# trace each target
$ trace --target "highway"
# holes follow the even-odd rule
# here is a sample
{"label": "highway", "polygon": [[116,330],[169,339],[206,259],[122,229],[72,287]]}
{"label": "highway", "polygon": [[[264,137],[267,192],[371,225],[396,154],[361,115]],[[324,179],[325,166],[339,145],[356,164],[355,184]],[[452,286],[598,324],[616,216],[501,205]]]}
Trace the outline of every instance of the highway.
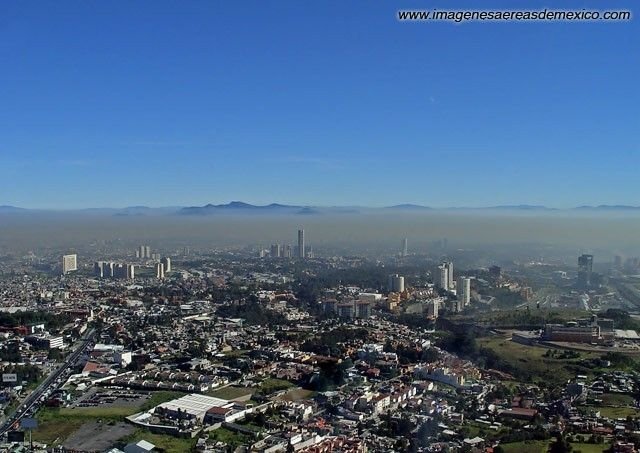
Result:
{"label": "highway", "polygon": [[55,382],[59,377],[69,369],[86,350],[93,338],[95,331],[91,328],[80,341],[82,342],[60,367],[48,376],[17,408],[14,414],[11,415],[0,428],[0,437],[4,436],[7,432],[29,412],[34,406],[38,404],[41,396],[50,389],[61,384]]}

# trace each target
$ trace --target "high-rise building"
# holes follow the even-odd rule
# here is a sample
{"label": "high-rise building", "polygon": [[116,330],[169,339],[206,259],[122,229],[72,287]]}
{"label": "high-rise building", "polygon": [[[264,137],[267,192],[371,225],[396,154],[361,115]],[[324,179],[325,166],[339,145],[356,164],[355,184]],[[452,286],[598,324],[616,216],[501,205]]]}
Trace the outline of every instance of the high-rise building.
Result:
{"label": "high-rise building", "polygon": [[427,317],[434,319],[437,319],[439,314],[439,301],[435,300],[431,300],[427,305]]}
{"label": "high-rise building", "polygon": [[462,308],[467,307],[470,302],[470,285],[471,279],[463,276],[458,276],[456,288],[458,299],[461,303]]}
{"label": "high-rise building", "polygon": [[490,267],[489,268],[489,273],[492,277],[496,279],[500,279],[502,276],[502,270],[500,266],[494,265]]}
{"label": "high-rise building", "polygon": [[164,257],[160,259],[160,261],[164,266],[164,270],[166,273],[171,272],[171,259],[168,257]]}
{"label": "high-rise building", "polygon": [[280,257],[281,255],[281,248],[279,244],[272,244],[270,250],[270,256],[273,257]]}
{"label": "high-rise building", "polygon": [[454,279],[453,262],[442,262],[438,267],[439,274],[438,279],[436,283],[438,287],[446,290],[450,290],[454,287],[453,283]]}
{"label": "high-rise building", "polygon": [[281,256],[285,258],[291,258],[292,256],[292,249],[291,245],[283,245],[281,248]]}
{"label": "high-rise building", "polygon": [[593,255],[584,254],[578,257],[578,286],[582,288],[586,288],[590,286],[591,282],[593,266]]}
{"label": "high-rise building", "polygon": [[446,263],[443,263],[438,266],[438,277],[436,283],[437,286],[442,289],[446,290],[450,289],[448,287],[449,276],[448,275],[448,266],[446,266]]}
{"label": "high-rise building", "polygon": [[140,245],[138,250],[136,254],[137,257],[141,259],[144,259],[145,257],[145,247],[144,245]]}
{"label": "high-rise building", "polygon": [[389,276],[388,282],[388,286],[389,292],[395,292],[400,293],[404,292],[405,288],[405,284],[404,277],[397,274],[394,274]]}
{"label": "high-rise building", "polygon": [[165,271],[164,266],[162,263],[158,262],[155,266],[156,278],[160,279],[164,279],[165,277]]}
{"label": "high-rise building", "polygon": [[144,258],[148,258],[147,259],[151,258],[151,250],[150,246],[146,245],[145,248]]}
{"label": "high-rise building", "polygon": [[77,269],[77,254],[71,254],[67,255],[62,256],[62,272],[63,274],[67,274],[69,272],[78,270]]}
{"label": "high-rise building", "polygon": [[402,241],[402,243],[401,256],[405,257],[408,256],[408,239],[406,238],[405,237]]}
{"label": "high-rise building", "polygon": [[135,265],[131,264],[127,264],[126,267],[126,278],[131,280],[135,279]]}
{"label": "high-rise building", "polygon": [[305,250],[305,244],[304,231],[305,230],[302,229],[298,230],[298,258],[304,258],[306,257]]}

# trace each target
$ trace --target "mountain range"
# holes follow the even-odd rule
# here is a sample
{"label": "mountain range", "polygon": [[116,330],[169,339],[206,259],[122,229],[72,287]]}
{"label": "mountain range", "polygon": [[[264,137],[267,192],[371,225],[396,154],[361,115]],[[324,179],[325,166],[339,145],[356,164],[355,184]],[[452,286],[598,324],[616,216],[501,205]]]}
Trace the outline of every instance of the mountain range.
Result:
{"label": "mountain range", "polygon": [[[436,211],[500,211],[529,212],[536,211],[585,212],[640,211],[640,206],[622,205],[606,205],[590,206],[586,205],[565,209],[552,208],[539,205],[503,205],[484,207],[460,207],[436,208],[410,203],[375,208],[359,206],[308,206],[273,203],[265,205],[256,205],[240,201],[234,201],[224,204],[207,204],[203,206],[173,206],[161,207],[133,206],[122,208],[91,208],[64,210],[74,212],[101,215],[127,216],[168,215],[199,216],[222,215],[250,215],[265,214],[278,215],[282,214],[293,215],[351,214],[374,212],[405,212],[410,213]],[[54,211],[45,209],[29,209],[7,205],[0,205],[0,214],[4,214]]]}

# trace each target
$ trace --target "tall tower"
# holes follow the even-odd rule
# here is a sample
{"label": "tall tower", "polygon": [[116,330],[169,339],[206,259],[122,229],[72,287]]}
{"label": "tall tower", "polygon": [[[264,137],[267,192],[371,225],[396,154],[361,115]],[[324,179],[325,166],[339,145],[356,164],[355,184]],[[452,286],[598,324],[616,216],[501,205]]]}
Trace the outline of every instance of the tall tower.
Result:
{"label": "tall tower", "polygon": [[402,241],[402,246],[401,255],[404,257],[408,256],[408,242],[407,238],[404,238]]}
{"label": "tall tower", "polygon": [[171,259],[168,257],[162,257],[160,261],[164,266],[164,271],[167,272],[171,272]]}
{"label": "tall tower", "polygon": [[578,259],[578,286],[582,288],[586,288],[590,286],[591,282],[593,263],[593,255],[582,254]]}
{"label": "tall tower", "polygon": [[449,290],[453,289],[454,285],[454,277],[453,262],[448,262],[444,264],[447,266],[448,270],[448,276],[447,285]]}
{"label": "tall tower", "polygon": [[458,276],[456,289],[458,298],[461,304],[461,308],[468,306],[470,302],[470,278],[462,276]]}
{"label": "tall tower", "polygon": [[437,286],[441,288],[442,289],[447,290],[449,289],[448,285],[449,279],[449,269],[447,265],[447,263],[443,263],[438,266],[438,268],[439,274],[437,282]]}
{"label": "tall tower", "polygon": [[164,279],[165,277],[165,269],[163,264],[159,262],[155,264],[156,278],[159,279]]}
{"label": "tall tower", "polygon": [[306,254],[305,253],[305,245],[304,230],[299,228],[298,233],[298,257],[301,258],[305,258]]}

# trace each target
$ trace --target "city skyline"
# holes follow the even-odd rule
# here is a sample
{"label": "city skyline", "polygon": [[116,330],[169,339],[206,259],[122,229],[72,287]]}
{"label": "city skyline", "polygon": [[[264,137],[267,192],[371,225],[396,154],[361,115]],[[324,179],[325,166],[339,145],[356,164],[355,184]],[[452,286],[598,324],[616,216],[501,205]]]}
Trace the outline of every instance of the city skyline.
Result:
{"label": "city skyline", "polygon": [[[43,2],[35,9],[24,3],[7,5],[0,54],[6,62],[0,81],[4,109],[0,109],[0,204],[58,209],[143,204],[154,206],[195,205],[239,199],[262,205],[276,201],[293,204],[382,206],[408,202],[435,207],[526,204],[559,207],[607,204],[637,204],[638,183],[635,173],[639,95],[634,85],[640,70],[635,51],[638,21],[607,23],[409,23],[396,20],[397,9],[408,5],[328,2],[315,6],[313,14],[294,1],[264,8],[260,2],[176,5],[144,1],[123,9],[118,6]],[[582,8],[580,1],[570,0],[562,8]],[[491,7],[513,7],[509,2],[496,1]],[[537,1],[526,1],[530,8],[546,6]],[[477,6],[462,1],[456,8]],[[633,7],[627,0],[615,7]]]}

